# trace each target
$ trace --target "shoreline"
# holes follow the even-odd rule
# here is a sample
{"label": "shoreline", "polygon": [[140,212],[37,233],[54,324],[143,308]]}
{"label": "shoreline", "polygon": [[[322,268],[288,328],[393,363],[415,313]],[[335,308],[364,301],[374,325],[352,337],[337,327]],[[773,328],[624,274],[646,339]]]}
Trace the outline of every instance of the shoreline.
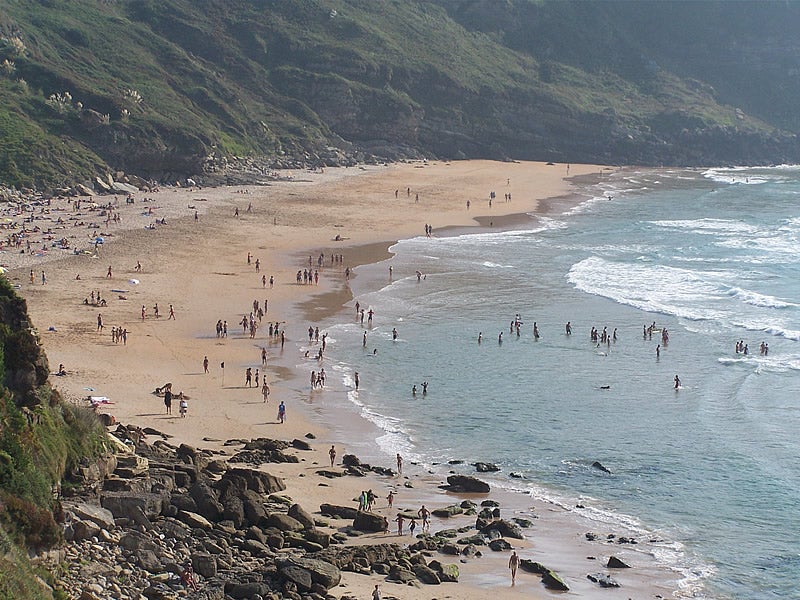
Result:
{"label": "shoreline", "polygon": [[[169,347],[170,343],[165,341],[163,336],[156,327],[156,322],[159,327],[164,325],[166,321],[154,322],[149,321],[138,324],[135,315],[135,306],[140,302],[132,302],[134,310],[126,309],[126,316],[123,320],[124,325],[131,324],[132,329],[142,329],[143,336],[156,339],[144,340],[150,350],[158,350],[157,355],[165,359],[171,359],[170,354],[178,358],[177,363],[182,367],[184,372],[182,376],[185,381],[190,381],[198,376],[202,376],[202,372],[197,372],[199,359],[192,359],[197,361],[191,364],[187,352],[191,351],[192,356],[196,345],[205,344],[204,340],[213,338],[213,317],[209,316],[215,311],[220,312],[227,309],[228,303],[237,299],[237,306],[240,311],[246,310],[247,302],[240,302],[243,298],[242,293],[232,293],[230,281],[241,282],[243,277],[247,277],[246,273],[251,272],[250,269],[245,270],[242,259],[245,247],[252,246],[254,255],[268,250],[270,256],[263,262],[268,266],[263,270],[271,269],[284,275],[290,275],[302,262],[299,257],[309,251],[314,252],[312,248],[317,248],[317,253],[322,245],[313,243],[297,245],[296,241],[284,239],[293,231],[281,232],[285,215],[276,208],[274,215],[270,215],[271,210],[267,210],[267,217],[272,216],[271,234],[279,240],[278,248],[264,246],[246,242],[257,237],[257,231],[263,227],[270,227],[268,217],[265,224],[259,223],[255,228],[249,227],[252,238],[244,240],[236,240],[230,241],[222,231],[223,239],[228,239],[228,246],[236,246],[236,255],[241,258],[233,262],[228,254],[232,249],[228,247],[226,251],[226,256],[218,256],[211,258],[204,266],[209,268],[210,272],[206,277],[214,280],[206,283],[206,288],[210,285],[212,290],[216,292],[221,297],[210,299],[207,303],[211,305],[207,307],[195,306],[198,300],[194,298],[191,303],[183,300],[175,300],[176,310],[180,316],[185,311],[203,313],[208,328],[197,329],[201,324],[194,319],[194,324],[187,328],[181,323],[179,332],[173,332],[172,336],[176,335],[182,339],[188,340],[188,344],[183,341],[182,345],[186,348],[165,350],[165,346]],[[222,418],[228,426],[220,425],[217,421],[216,426],[208,427],[215,430],[209,434],[215,438],[224,438],[225,436],[218,433],[230,430],[231,424],[237,433],[242,432],[235,437],[254,437],[258,435],[290,437],[300,437],[309,430],[317,436],[315,444],[314,462],[324,465],[326,461],[320,454],[329,443],[338,443],[334,438],[334,433],[327,424],[323,425],[319,421],[320,411],[324,411],[329,405],[335,409],[338,405],[338,401],[331,398],[333,390],[317,393],[306,394],[308,385],[299,372],[297,365],[302,359],[292,358],[291,353],[285,350],[281,351],[275,340],[264,340],[260,337],[258,341],[269,349],[270,361],[268,368],[273,389],[272,398],[279,399],[288,399],[301,400],[297,404],[303,407],[301,411],[305,415],[306,419],[298,420],[296,413],[291,412],[296,408],[290,404],[290,414],[289,427],[273,427],[269,420],[265,423],[254,422],[249,425],[242,427],[247,421],[255,419],[260,422],[262,409],[256,410],[256,406],[248,406],[253,404],[257,406],[261,404],[259,398],[255,396],[254,401],[244,403],[240,406],[232,408],[227,407],[227,401],[239,403],[239,394],[248,393],[239,387],[231,387],[229,378],[229,386],[222,385],[218,399],[208,403],[204,402],[199,405],[192,400],[190,406],[190,420],[196,415],[210,421]],[[323,273],[323,285],[310,287],[314,293],[310,297],[298,298],[298,291],[308,292],[309,286],[296,286],[288,281],[288,276],[286,282],[282,281],[280,285],[290,289],[282,289],[280,294],[275,294],[280,298],[270,298],[270,308],[265,319],[274,318],[276,310],[279,314],[278,318],[290,322],[289,346],[300,342],[303,338],[303,323],[308,321],[315,322],[325,321],[339,315],[344,315],[347,309],[343,306],[350,295],[350,291],[347,286],[341,283],[341,271],[345,264],[353,268],[354,263],[373,264],[381,260],[381,256],[386,257],[390,256],[388,249],[395,241],[374,241],[374,236],[379,236],[383,233],[372,231],[368,232],[359,231],[351,236],[353,242],[362,241],[367,243],[358,245],[354,244],[348,245],[338,244],[329,238],[325,247],[333,247],[335,252],[345,253],[345,261],[341,268],[325,269]],[[147,360],[137,360],[123,368],[126,361],[117,361],[110,369],[120,371],[124,368],[130,369],[131,373],[124,385],[114,386],[120,391],[112,392],[112,398],[123,397],[126,393],[138,398],[140,404],[145,404],[149,398],[140,393],[131,392],[135,389],[142,387],[142,374],[148,373],[148,382],[160,381],[165,377],[169,377],[168,372],[161,364],[159,368],[154,368],[151,360],[157,356],[146,356]],[[494,592],[506,593],[499,581],[495,579],[498,572],[503,573],[501,580],[507,584],[507,577],[502,568],[482,569],[486,559],[471,562],[464,576],[464,583],[459,584],[458,593],[460,597],[471,597],[465,593],[467,587],[478,586],[474,591],[477,595],[474,597],[480,597],[481,592],[485,593],[485,586],[489,586]],[[143,412],[138,408],[133,411],[126,409],[119,412],[132,418],[125,417],[120,419],[124,422],[134,422],[138,417],[138,421],[150,421],[158,425],[170,425],[169,429],[163,428],[165,432],[175,436],[175,440],[186,441],[202,447],[209,447],[209,442],[203,440],[210,435],[200,436],[204,432],[196,431],[188,432],[175,429],[169,419],[160,415],[156,404],[156,409],[147,409],[153,412]],[[227,340],[212,342],[212,349],[216,349],[216,346],[223,346],[228,369],[235,366],[237,381],[241,371],[246,366],[254,366],[259,363],[253,349],[245,350],[239,348],[232,352],[230,346],[237,343],[234,339],[236,328],[232,326],[231,338]],[[42,315],[47,318],[52,318],[53,312],[53,307],[46,307],[47,299],[42,297],[43,293],[35,293],[30,297],[34,307],[32,314],[35,324],[42,332],[46,349],[47,349],[52,363],[63,362],[69,364],[67,357],[62,361],[61,357],[67,355],[61,343],[52,355],[49,348],[47,336],[43,330],[48,326],[38,321],[37,314]],[[474,228],[481,228],[481,220],[465,215],[452,220],[460,222],[448,228],[448,217],[452,216],[441,210],[433,214],[426,214],[438,232],[442,226],[441,232],[449,231],[453,228],[467,228],[471,231],[478,233]],[[303,474],[298,474],[295,468],[273,465],[267,465],[267,470],[273,474],[286,476],[289,487],[288,492],[295,495],[295,485],[300,494],[311,494],[314,489],[313,482],[307,481],[301,482],[297,477]],[[171,274],[157,271],[154,278],[159,280],[152,285],[154,291],[163,292],[171,286],[177,288],[176,282],[183,282],[190,291],[199,290],[201,286],[192,281],[191,273]],[[225,221],[222,215],[222,207],[230,208],[234,203],[238,206],[250,199],[251,193],[240,197],[233,196],[228,190],[230,198],[226,198],[220,193],[219,204],[209,202],[207,209],[203,214],[203,219],[208,215],[212,216],[220,221]],[[108,247],[103,248],[102,259],[98,261],[99,264],[93,265],[93,270],[100,272],[90,279],[82,279],[82,281],[99,285],[107,283],[103,279],[102,271],[104,270],[103,263],[118,258],[120,254],[125,253],[121,250],[115,252],[114,247],[117,242]],[[508,225],[514,225],[516,219],[522,219],[522,215],[529,220],[528,214],[535,211],[548,201],[541,198],[536,198],[525,203],[527,208],[523,212],[509,213],[499,216],[490,216],[482,217],[483,219],[500,220],[508,219]],[[526,583],[508,591],[509,594],[516,594],[523,591],[530,592],[540,596],[546,594],[537,578],[531,578],[525,577]],[[94,336],[93,328],[79,323],[71,323],[67,328],[68,333],[75,335],[73,339],[86,341],[86,337],[91,340]],[[441,481],[436,476],[424,475],[418,472],[417,476],[419,480],[430,479],[425,486],[424,497],[441,497],[442,493],[434,489],[434,485]],[[198,397],[199,403],[205,395],[211,395],[208,384],[187,383],[184,387],[189,395]],[[185,215],[174,227],[180,231],[178,237],[192,239],[192,219],[191,215]],[[137,235],[133,232],[129,235],[123,232],[120,236],[120,246],[141,244],[153,240],[148,240],[145,233]],[[172,259],[172,264],[184,264],[193,265],[194,257],[202,255],[198,252],[178,248],[180,256],[176,259]],[[412,210],[407,212],[404,226],[397,228],[394,223],[389,224],[384,230],[398,229],[398,234],[409,234],[416,227],[410,219],[414,215]],[[346,577],[347,585],[352,588],[364,586],[365,590],[371,588],[374,577],[355,576],[356,581],[350,581],[350,574]],[[356,489],[362,483],[358,481],[352,481],[343,486],[349,489],[336,491],[336,495],[344,499],[343,502],[347,501],[348,497],[352,497],[351,491]],[[251,279],[247,289],[250,296],[265,296],[267,292],[254,281],[251,273]],[[160,245],[156,244],[156,252],[164,255],[173,256],[176,250],[175,246],[168,243]],[[83,268],[84,264],[79,264],[79,261],[92,260],[79,257],[64,261],[71,271],[77,268]],[[408,169],[412,168],[429,171],[428,167],[437,167],[441,170],[447,170],[450,165],[430,165],[426,164],[422,166],[418,165],[413,166],[405,165]],[[71,275],[66,278],[62,275],[59,279],[64,291],[76,287],[74,283],[70,285]],[[95,353],[89,352],[87,358],[90,363],[96,361],[103,362],[104,352]],[[585,593],[581,589],[581,595],[585,597],[591,597],[595,594],[602,594],[606,598],[609,594],[609,590],[599,590]],[[80,374],[84,379],[94,371],[102,380],[103,369],[98,370],[87,368]],[[392,168],[384,169],[376,169],[367,175],[374,175],[377,171],[379,175],[391,175]],[[336,222],[341,219],[334,219],[332,228],[330,226],[331,222],[329,217],[328,227],[324,227],[324,231],[337,231]],[[19,279],[24,282],[24,272],[19,269],[11,274]],[[374,483],[377,479],[377,484],[385,485],[387,483],[381,478],[370,478]],[[635,588],[627,585],[622,594],[630,594]],[[357,435],[364,432],[359,426],[349,433]],[[298,210],[301,223],[307,215],[304,210]],[[75,389],[67,389],[67,395],[76,398]],[[297,192],[297,188],[289,188],[287,196],[292,196]],[[425,588],[418,590],[419,598],[425,598]],[[391,189],[396,186],[396,181],[393,186],[390,176],[390,183],[384,187]],[[269,403],[273,410],[277,401],[271,399]],[[264,195],[269,196],[269,192],[273,190],[273,186],[269,186]],[[315,513],[319,507],[312,504],[309,506]],[[356,215],[360,210],[367,210],[361,205],[355,210]],[[573,552],[572,560],[578,560],[577,552]],[[171,234],[172,222],[165,227]],[[336,278],[328,279],[329,273],[332,271]],[[218,361],[219,356],[211,360],[213,366]],[[40,292],[44,290],[32,290],[23,285],[26,290],[32,292],[36,291]],[[73,302],[76,298],[73,290],[67,295],[71,294]],[[534,539],[538,539],[539,533],[534,529]],[[290,185],[300,186],[306,182],[298,182]],[[398,235],[397,239],[403,239],[409,235]],[[142,298],[148,308],[152,300],[146,301]],[[328,181],[328,185],[336,185],[336,179],[332,182]],[[79,321],[86,321],[88,316],[84,315]],[[134,334],[131,341],[132,345],[138,334]],[[59,324],[54,333],[58,332],[62,329]],[[140,294],[138,289],[133,293],[144,296],[144,292]],[[178,302],[184,302],[187,306],[181,307]],[[262,211],[261,206],[257,205],[255,210]],[[470,222],[478,221],[478,225],[470,225]],[[585,544],[577,544],[577,548],[583,548]],[[476,569],[473,582],[472,568]],[[219,375],[215,374],[212,378],[219,380]],[[143,285],[145,281],[144,273],[141,277]],[[338,487],[343,480],[339,479],[336,484]],[[225,371],[222,372],[222,380],[224,383]],[[423,194],[428,192],[435,193],[435,191],[428,189]],[[277,357],[277,365],[273,360],[273,356]],[[346,452],[345,448],[340,452],[340,456]],[[373,237],[373,241],[369,242],[370,233]],[[246,340],[245,335],[237,338]],[[319,234],[319,227],[313,231]],[[68,378],[74,381],[72,373]],[[354,211],[344,211],[352,215]],[[110,348],[106,348],[108,352],[114,352]],[[252,345],[245,341],[244,346]],[[89,313],[95,312],[93,306]],[[161,347],[153,349],[154,344]],[[161,378],[152,379],[160,374]],[[201,192],[189,192],[196,195]],[[501,202],[495,206],[504,206]],[[106,339],[104,346],[109,346]],[[47,284],[51,285],[53,277]],[[558,198],[563,198],[563,195],[557,195]],[[296,225],[289,226],[294,230]],[[378,211],[386,210],[378,207]],[[129,260],[137,260],[130,256]],[[73,362],[78,356],[73,356]],[[202,193],[209,193],[206,189]],[[169,194],[169,192],[162,192],[162,194]],[[548,563],[547,558],[542,561]],[[246,234],[241,237],[248,238]],[[175,327],[179,325],[176,320]],[[569,183],[564,186],[569,188]],[[598,167],[590,167],[596,170]],[[60,380],[54,383],[62,383]],[[496,490],[491,496],[495,496]],[[547,520],[551,520],[549,514]],[[562,522],[560,529],[564,527]],[[363,536],[360,540],[369,536]],[[388,541],[396,541],[394,538]],[[235,322],[231,319],[230,324]],[[319,497],[318,491],[315,496]],[[154,387],[150,386],[148,391]],[[540,166],[546,170],[548,168]],[[223,228],[224,222],[220,226]],[[138,340],[134,342],[138,345]],[[58,359],[53,358],[58,355]],[[331,487],[325,491],[330,491]],[[550,510],[545,506],[545,510]],[[556,531],[560,527],[555,527]],[[514,209],[518,208],[515,204]],[[286,365],[287,361],[291,364]],[[338,205],[337,209],[342,207]],[[134,315],[129,314],[132,311]],[[499,553],[490,553],[494,555]],[[72,368],[71,364],[68,369]],[[643,574],[646,578],[648,575]],[[160,421],[168,421],[163,423]],[[379,494],[379,498],[383,497]],[[209,333],[202,333],[204,331]]]}

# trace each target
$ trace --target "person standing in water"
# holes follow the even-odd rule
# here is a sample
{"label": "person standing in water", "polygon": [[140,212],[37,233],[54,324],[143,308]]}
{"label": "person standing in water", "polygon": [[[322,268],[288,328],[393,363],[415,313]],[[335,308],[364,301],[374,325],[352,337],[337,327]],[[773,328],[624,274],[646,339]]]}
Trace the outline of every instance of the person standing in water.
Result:
{"label": "person standing in water", "polygon": [[681,387],[681,380],[680,380],[678,375],[676,374],[674,378],[674,389],[677,390]]}

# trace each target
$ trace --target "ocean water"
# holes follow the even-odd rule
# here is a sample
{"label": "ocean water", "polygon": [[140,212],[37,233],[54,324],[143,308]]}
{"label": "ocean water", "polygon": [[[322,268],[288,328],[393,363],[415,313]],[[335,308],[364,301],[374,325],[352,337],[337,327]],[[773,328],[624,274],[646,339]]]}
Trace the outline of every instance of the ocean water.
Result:
{"label": "ocean water", "polygon": [[[342,318],[328,327],[331,344],[326,360],[351,408],[378,426],[377,442],[388,455],[399,452],[430,467],[453,459],[495,462],[503,468],[494,481],[571,507],[582,501],[590,518],[623,525],[644,539],[662,539],[652,550],[666,565],[684,574],[680,594],[687,597],[760,600],[796,597],[800,561],[800,195],[800,168],[618,171],[584,190],[588,200],[563,212],[557,210],[518,229],[405,240],[395,244],[391,261],[359,268],[353,286],[361,305],[376,311],[363,346],[363,328],[357,319]],[[616,334],[616,341],[598,345],[589,340],[592,326]],[[643,337],[643,326],[653,323],[670,332],[665,345],[659,333]],[[523,323],[519,336],[508,328],[518,313]],[[352,391],[353,372],[360,372],[360,391]],[[740,339],[749,346],[747,355],[734,351]],[[535,321],[541,334],[537,341],[531,333]],[[612,473],[591,467],[598,460]],[[683,385],[676,391],[673,382],[677,374]],[[564,334],[568,320],[574,333]]]}

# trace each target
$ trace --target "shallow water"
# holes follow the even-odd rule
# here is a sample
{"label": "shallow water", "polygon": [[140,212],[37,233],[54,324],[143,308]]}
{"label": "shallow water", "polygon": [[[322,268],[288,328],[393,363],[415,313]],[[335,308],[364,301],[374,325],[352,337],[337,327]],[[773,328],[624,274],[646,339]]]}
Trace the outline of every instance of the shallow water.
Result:
{"label": "shallow water", "polygon": [[[567,212],[532,221],[529,229],[408,240],[395,244],[391,261],[359,268],[355,284],[360,304],[377,312],[363,347],[363,329],[357,318],[329,326],[328,365],[356,411],[377,424],[377,442],[390,456],[398,451],[429,466],[456,458],[494,462],[503,467],[498,481],[572,507],[580,499],[595,520],[620,524],[643,537],[664,540],[655,550],[662,562],[684,573],[683,595],[699,597],[762,599],[793,596],[800,570],[799,509],[800,475],[797,470],[800,384],[800,169],[789,168],[697,171],[621,171],[586,191],[591,199]],[[616,341],[598,345],[590,341],[591,327],[617,333]],[[665,345],[658,332],[646,340],[641,329],[653,322],[670,332]],[[508,328],[517,313],[523,322],[518,336]],[[749,345],[747,355],[733,351],[738,339]],[[353,372],[360,373],[361,390],[351,390]],[[538,341],[531,335],[534,321],[541,333]],[[770,345],[767,356],[759,352],[762,341]],[[674,390],[674,375],[679,375],[683,387]],[[565,335],[565,322],[571,321],[573,335]],[[612,473],[591,467],[598,460]],[[394,280],[388,281],[388,263],[393,265]],[[430,382],[427,395],[422,394],[422,381]],[[507,479],[512,471],[525,479]]]}

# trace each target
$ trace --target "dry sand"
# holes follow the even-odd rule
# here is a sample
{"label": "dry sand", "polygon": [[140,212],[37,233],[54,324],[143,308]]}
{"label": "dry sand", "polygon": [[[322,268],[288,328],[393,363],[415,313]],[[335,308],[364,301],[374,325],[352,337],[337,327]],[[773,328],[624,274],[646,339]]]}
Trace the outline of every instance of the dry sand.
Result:
{"label": "dry sand", "polygon": [[[68,237],[72,247],[92,249],[88,242],[101,232],[107,241],[92,255],[50,249],[41,257],[7,249],[0,251],[0,260],[26,300],[53,369],[63,362],[69,375],[51,378],[66,399],[82,404],[89,395],[106,396],[114,403],[102,408],[121,422],[153,427],[172,437],[170,442],[222,450],[222,441],[234,438],[271,437],[290,440],[310,432],[316,436],[313,452],[301,453],[300,464],[266,465],[264,469],[287,480],[287,493],[313,512],[324,502],[351,505],[360,491],[371,487],[378,494],[380,511],[389,516],[384,498],[389,489],[398,489],[398,508],[441,507],[461,499],[438,490],[440,478],[407,464],[403,478],[322,478],[315,472],[328,464],[327,449],[334,443],[340,460],[349,448],[318,419],[314,402],[324,402],[325,391],[310,394],[306,373],[297,378],[291,367],[300,361],[297,344],[307,337],[307,326],[334,315],[351,299],[343,269],[388,257],[387,248],[394,240],[423,234],[425,223],[434,227],[501,226],[520,214],[536,211],[541,200],[573,194],[565,165],[467,161],[448,163],[416,163],[284,174],[288,179],[268,186],[185,190],[172,188],[136,196],[133,206],[118,196],[115,205],[122,222],[105,224],[100,211],[84,201],[79,216],[70,202],[54,200],[49,208],[35,206],[35,220],[26,227],[53,228],[53,238]],[[590,528],[566,511],[525,497],[491,494],[520,515],[535,511],[541,517],[517,551],[562,573],[579,597],[620,599],[671,596],[670,575],[656,568],[651,558],[616,546],[607,548],[585,542],[582,534]],[[462,583],[442,586],[402,587],[371,577],[348,574],[333,594],[369,598],[374,583],[381,583],[385,598],[477,598],[548,597],[537,576],[519,573],[517,587],[510,588],[506,554],[487,550],[484,557],[461,565]],[[584,575],[605,570],[602,563],[612,552],[636,564],[620,590],[601,590]],[[179,418],[176,402],[171,416],[153,390],[167,382],[190,397],[188,418]],[[241,332],[241,317],[268,298],[268,311],[255,339]],[[323,251],[326,257],[318,285],[296,285],[294,275]],[[265,405],[258,388],[243,387],[246,367],[265,371],[273,393]],[[280,322],[288,338],[285,347],[266,335],[268,322]],[[383,541],[410,543],[410,536],[363,535],[352,543]],[[572,164],[569,176],[599,175],[603,167]],[[475,523],[473,517],[446,522],[434,518],[432,530]],[[111,327],[128,329],[127,344],[111,343]],[[287,404],[288,422],[278,425],[275,410],[281,399]],[[217,320],[227,320],[229,335],[223,340],[214,335]],[[97,290],[108,305],[100,307],[83,304]],[[354,420],[351,435],[364,435],[369,426]],[[343,263],[330,266],[330,253],[343,254]],[[261,275],[274,276],[274,287],[262,286]],[[33,249],[42,248],[41,232],[33,234]],[[261,347],[268,349],[268,367],[261,366]],[[19,222],[24,216],[10,211],[5,218]],[[209,357],[210,373],[203,373],[203,357]],[[492,189],[498,194],[490,208],[487,200]],[[105,329],[97,331],[97,314],[101,314]],[[176,319],[168,320],[169,305],[174,305]],[[167,223],[146,229],[158,217]],[[113,197],[103,196],[96,201],[107,204]],[[162,318],[152,316],[157,302]]]}

